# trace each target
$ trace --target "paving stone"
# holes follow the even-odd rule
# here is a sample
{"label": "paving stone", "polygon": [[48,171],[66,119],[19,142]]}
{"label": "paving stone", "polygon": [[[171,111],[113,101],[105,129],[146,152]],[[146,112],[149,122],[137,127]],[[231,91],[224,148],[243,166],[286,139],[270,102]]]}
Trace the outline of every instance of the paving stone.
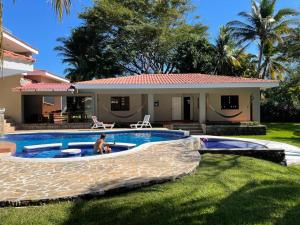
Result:
{"label": "paving stone", "polygon": [[19,206],[22,205],[37,204],[50,201],[69,199],[80,197],[96,195],[101,195],[111,191],[122,191],[125,189],[130,189],[176,179],[193,172],[199,164],[200,160],[200,155],[197,150],[200,148],[199,138],[187,138],[187,139],[168,142],[150,143],[141,148],[137,151],[130,152],[123,154],[112,155],[108,157],[87,158],[77,161],[70,159],[66,161],[38,161],[22,159],[22,160],[12,156],[6,156],[0,157],[0,206],[13,205]]}

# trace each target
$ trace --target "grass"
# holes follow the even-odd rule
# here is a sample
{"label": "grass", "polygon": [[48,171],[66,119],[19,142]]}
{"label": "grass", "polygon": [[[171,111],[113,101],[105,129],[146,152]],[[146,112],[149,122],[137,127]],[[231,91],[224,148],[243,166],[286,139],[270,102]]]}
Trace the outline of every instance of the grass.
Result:
{"label": "grass", "polygon": [[[0,225],[23,224],[60,224],[65,225],[72,224],[104,224],[108,225],[141,224],[173,225],[180,224],[250,224],[299,224],[300,206],[300,166],[285,167],[269,162],[248,157],[217,155],[206,154],[203,158],[198,169],[195,174],[173,182],[141,189],[131,192],[114,196],[90,200],[85,200],[52,204],[36,207],[14,208],[0,208]],[[260,138],[286,142],[299,145],[299,130],[300,124],[268,124],[270,129],[267,135]]]}
{"label": "grass", "polygon": [[256,135],[248,136],[238,136],[241,137],[252,138],[269,140],[282,142],[294,145],[300,147],[300,123],[269,123],[264,125],[268,126],[267,127],[267,134],[265,135],[260,135],[254,136]]}

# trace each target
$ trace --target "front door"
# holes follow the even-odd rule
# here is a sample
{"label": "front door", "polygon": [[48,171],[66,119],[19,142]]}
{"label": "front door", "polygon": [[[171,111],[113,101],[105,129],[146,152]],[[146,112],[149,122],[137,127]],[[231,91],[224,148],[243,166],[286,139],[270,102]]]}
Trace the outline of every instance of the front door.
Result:
{"label": "front door", "polygon": [[184,120],[190,120],[191,118],[191,98],[189,97],[184,97],[184,104],[183,102],[184,106]]}
{"label": "front door", "polygon": [[182,102],[182,101],[181,97],[172,97],[172,120],[181,120]]}

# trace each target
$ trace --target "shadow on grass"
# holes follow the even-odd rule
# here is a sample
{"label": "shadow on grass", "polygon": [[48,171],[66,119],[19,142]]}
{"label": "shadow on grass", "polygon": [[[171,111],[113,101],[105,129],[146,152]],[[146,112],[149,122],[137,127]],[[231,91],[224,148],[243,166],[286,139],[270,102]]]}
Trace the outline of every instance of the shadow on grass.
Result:
{"label": "shadow on grass", "polygon": [[[170,196],[166,197],[162,191],[154,187],[143,190],[116,196],[105,197],[99,200],[91,201],[76,201],[73,206],[69,214],[69,218],[65,221],[64,225],[74,225],[72,224],[81,225],[81,224],[88,225],[99,225],[103,224],[108,225],[120,225],[131,224],[129,225],[154,224],[160,225],[191,224],[195,223],[194,218],[188,214],[196,208],[200,211],[208,207],[210,200],[207,198],[202,198],[200,202],[196,200],[188,202],[190,204],[181,206],[174,203],[184,196]],[[155,197],[155,195],[163,196],[165,197]]]}
{"label": "shadow on grass", "polygon": [[[264,224],[268,223],[289,224],[298,224],[299,220],[294,220],[289,217],[289,213],[295,216],[300,213],[300,209],[299,206],[290,209],[286,211],[291,203],[296,202],[300,200],[300,184],[284,180],[270,181],[266,180],[261,182],[251,182],[234,192],[228,197],[221,201],[218,209],[206,217],[206,223],[211,224]],[[296,223],[292,223],[293,220]]]}
{"label": "shadow on grass", "polygon": [[290,203],[300,200],[300,185],[297,183],[288,183],[284,180],[273,181],[253,182],[247,184],[238,190],[232,193],[226,198],[217,203],[212,201],[208,198],[195,199],[191,199],[184,204],[178,204],[179,199],[185,196],[172,196],[160,198],[152,198],[151,195],[157,194],[152,190],[150,196],[147,192],[142,198],[140,195],[132,196],[124,195],[118,198],[117,202],[114,197],[106,198],[101,201],[90,202],[84,201],[77,201],[70,212],[70,216],[64,225],[75,224],[104,224],[108,225],[129,224],[135,225],[146,224],[170,225],[183,224],[263,224],[267,223],[284,224],[299,224],[298,218],[300,211],[300,205],[289,208]]}
{"label": "shadow on grass", "polygon": [[300,138],[300,130],[297,130],[293,132],[294,137],[295,136],[299,136]]}
{"label": "shadow on grass", "polygon": [[[214,156],[206,157],[199,170],[195,175],[179,181],[172,185],[162,185],[145,188],[136,191],[115,196],[105,197],[97,200],[87,201],[75,201],[70,210],[69,216],[63,225],[76,224],[104,224],[108,225],[129,224],[135,225],[146,224],[168,225],[185,224],[263,224],[267,223],[274,224],[298,224],[297,216],[300,214],[300,205],[292,206],[300,200],[300,183],[289,181],[281,178],[272,180],[269,178],[258,180],[249,179],[244,185],[232,189],[232,183],[244,177],[248,167],[243,167],[238,156],[225,157],[221,160],[222,155],[218,156]],[[223,172],[232,169],[234,171],[238,169],[244,169],[243,173],[237,174],[233,177],[223,176]],[[268,171],[263,172],[264,167],[259,170],[265,177]],[[204,189],[211,189],[202,194]],[[247,165],[252,163],[247,161]],[[216,187],[212,183],[218,184]]]}
{"label": "shadow on grass", "polygon": [[299,224],[300,207],[300,204],[297,205],[291,208],[285,213],[283,217],[276,222],[275,225],[284,225],[288,224],[290,225],[295,224]]}

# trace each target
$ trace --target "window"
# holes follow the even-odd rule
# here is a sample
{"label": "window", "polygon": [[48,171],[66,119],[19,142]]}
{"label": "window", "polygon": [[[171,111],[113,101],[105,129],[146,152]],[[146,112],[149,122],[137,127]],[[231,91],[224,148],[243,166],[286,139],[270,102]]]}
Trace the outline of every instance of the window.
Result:
{"label": "window", "polygon": [[55,104],[55,97],[53,96],[44,96],[43,98],[43,102],[44,104],[53,105]]}
{"label": "window", "polygon": [[221,109],[224,110],[229,109],[230,111],[230,109],[234,110],[235,109],[239,109],[239,96],[237,95],[232,95],[228,96],[221,96]]}
{"label": "window", "polygon": [[129,111],[129,97],[127,96],[125,97],[111,97],[111,110],[114,111]]}

